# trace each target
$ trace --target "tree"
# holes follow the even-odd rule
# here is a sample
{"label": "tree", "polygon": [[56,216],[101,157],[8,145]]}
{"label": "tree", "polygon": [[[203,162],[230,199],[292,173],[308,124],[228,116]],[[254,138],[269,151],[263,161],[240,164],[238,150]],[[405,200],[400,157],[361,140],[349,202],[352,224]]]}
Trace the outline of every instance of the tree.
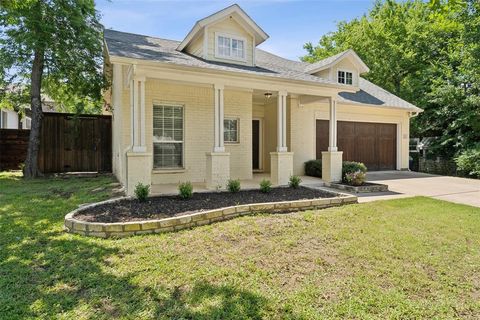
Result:
{"label": "tree", "polygon": [[339,23],[337,30],[322,37],[317,45],[306,44],[307,55],[303,57],[304,61],[313,62],[350,48],[354,49],[371,69],[366,78],[425,110],[414,119],[412,125],[412,134],[420,137],[433,136],[439,137],[435,146],[437,155],[450,157],[480,140],[480,104],[478,100],[480,85],[478,72],[479,68],[480,25],[479,18],[479,3],[474,0],[465,1],[459,0],[442,1],[434,0],[429,3],[422,1],[376,1],[373,8],[361,18]]}
{"label": "tree", "polygon": [[32,114],[31,129],[27,157],[25,164],[24,177],[33,178],[40,175],[37,165],[41,123],[43,115],[41,104],[41,97],[43,81],[48,78],[49,83],[61,87],[65,96],[72,97],[87,97],[93,100],[101,100],[101,90],[107,85],[102,72],[102,28],[93,0],[0,0],[0,75],[9,81],[27,85],[30,89],[30,103]]}

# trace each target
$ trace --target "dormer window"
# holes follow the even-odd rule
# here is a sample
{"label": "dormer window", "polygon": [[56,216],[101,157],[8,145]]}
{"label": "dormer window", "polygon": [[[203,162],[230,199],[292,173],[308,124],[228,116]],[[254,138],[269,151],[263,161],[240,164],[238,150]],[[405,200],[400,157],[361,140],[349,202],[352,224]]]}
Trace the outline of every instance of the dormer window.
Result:
{"label": "dormer window", "polygon": [[339,70],[338,73],[338,83],[350,85],[354,84],[353,83],[353,76],[352,72],[345,71],[343,70]]}
{"label": "dormer window", "polygon": [[245,45],[246,41],[244,38],[238,37],[231,35],[216,33],[216,41],[215,56],[218,58],[231,59],[236,60],[245,61],[245,55],[246,57],[245,49]]}

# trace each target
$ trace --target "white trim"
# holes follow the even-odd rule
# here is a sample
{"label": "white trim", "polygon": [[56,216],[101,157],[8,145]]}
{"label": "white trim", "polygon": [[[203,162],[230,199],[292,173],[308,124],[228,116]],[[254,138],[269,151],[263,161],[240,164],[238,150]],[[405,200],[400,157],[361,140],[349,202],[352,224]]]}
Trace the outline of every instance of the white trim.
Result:
{"label": "white trim", "polygon": [[329,63],[321,66],[320,67],[311,69],[311,67],[315,65],[315,63],[314,63],[306,68],[306,69],[309,74],[313,74],[332,67],[340,61],[349,56],[353,57],[355,61],[353,63],[358,65],[359,67],[359,74],[366,73],[370,71],[369,67],[367,66],[354,50],[350,49],[349,49],[342,54],[338,57]]}
{"label": "white trim", "polygon": [[[218,59],[231,60],[237,61],[246,62],[246,58],[247,54],[246,50],[247,44],[247,39],[244,37],[238,35],[222,32],[215,32],[214,47],[214,57]],[[230,39],[230,56],[224,55],[219,54],[218,43],[218,37],[222,37]],[[242,41],[243,43],[243,58],[239,57],[236,57],[232,55],[233,51],[233,40]]]}
{"label": "white trim", "polygon": [[204,34],[203,51],[203,58],[206,60],[208,60],[208,27],[207,25],[204,29]]}

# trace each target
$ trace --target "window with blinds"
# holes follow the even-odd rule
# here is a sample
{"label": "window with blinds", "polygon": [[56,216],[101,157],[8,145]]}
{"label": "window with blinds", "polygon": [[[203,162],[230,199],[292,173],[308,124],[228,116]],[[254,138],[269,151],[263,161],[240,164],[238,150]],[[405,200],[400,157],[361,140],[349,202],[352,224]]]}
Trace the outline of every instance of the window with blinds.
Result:
{"label": "window with blinds", "polygon": [[184,113],[183,106],[167,105],[153,105],[153,140],[154,162],[153,164],[154,168],[183,168],[183,163],[184,128]]}

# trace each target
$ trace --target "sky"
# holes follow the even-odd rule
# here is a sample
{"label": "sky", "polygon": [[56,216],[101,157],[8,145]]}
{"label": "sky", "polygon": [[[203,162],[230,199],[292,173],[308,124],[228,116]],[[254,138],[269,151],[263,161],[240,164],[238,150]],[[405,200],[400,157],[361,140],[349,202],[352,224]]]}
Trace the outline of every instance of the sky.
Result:
{"label": "sky", "polygon": [[175,40],[183,40],[196,21],[205,17],[234,3],[239,4],[247,13],[270,37],[259,47],[265,50],[289,59],[297,60],[307,52],[303,48],[304,43],[311,42],[315,45],[322,35],[335,30],[338,22],[362,16],[373,6],[373,0],[313,0],[309,1],[291,0],[253,0],[223,1],[179,0],[175,1],[155,0],[96,0],[97,8],[103,16],[101,20],[105,28]]}

